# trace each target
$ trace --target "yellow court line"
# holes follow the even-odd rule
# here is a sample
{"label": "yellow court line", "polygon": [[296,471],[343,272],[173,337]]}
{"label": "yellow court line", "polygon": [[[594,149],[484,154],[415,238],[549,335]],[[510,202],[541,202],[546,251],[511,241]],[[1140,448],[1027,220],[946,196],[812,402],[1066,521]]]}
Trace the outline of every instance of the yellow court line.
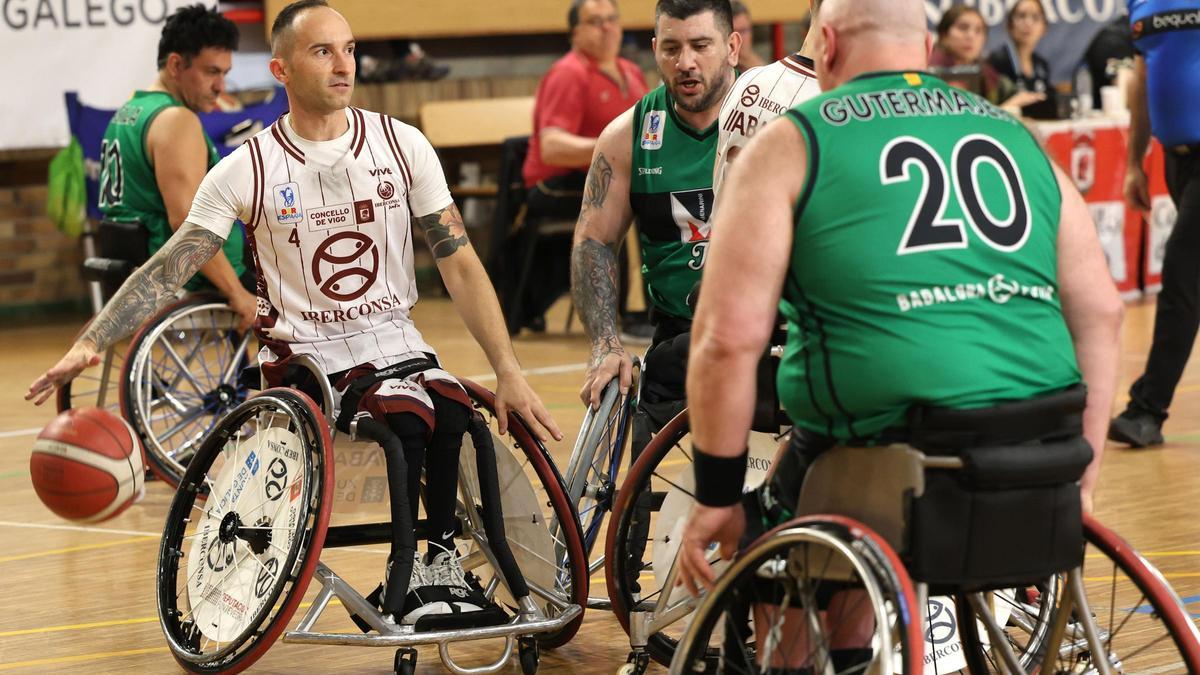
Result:
{"label": "yellow court line", "polygon": [[166,647],[156,647],[119,651],[94,653],[7,663],[0,663],[0,670],[8,670],[20,668],[77,662],[154,653],[164,653],[170,650]]}
{"label": "yellow court line", "polygon": [[[1180,551],[1137,551],[1141,556],[1146,558],[1157,557],[1170,557],[1193,556],[1200,556],[1200,550],[1182,550]],[[1106,554],[1100,553],[1086,554],[1085,558],[1092,559],[1107,558]]]}
{"label": "yellow court line", "polygon": [[133,543],[149,541],[158,541],[158,537],[141,536],[134,538],[102,543],[83,545],[78,546],[4,557],[0,557],[0,563],[2,563],[81,551],[117,546]]}
{"label": "yellow court line", "polygon": [[[1200,572],[1181,572],[1177,573],[1162,573],[1162,577],[1168,580],[1174,579],[1193,578],[1200,577]],[[1083,577],[1084,582],[1111,582],[1114,578],[1111,576],[1095,577]]]}

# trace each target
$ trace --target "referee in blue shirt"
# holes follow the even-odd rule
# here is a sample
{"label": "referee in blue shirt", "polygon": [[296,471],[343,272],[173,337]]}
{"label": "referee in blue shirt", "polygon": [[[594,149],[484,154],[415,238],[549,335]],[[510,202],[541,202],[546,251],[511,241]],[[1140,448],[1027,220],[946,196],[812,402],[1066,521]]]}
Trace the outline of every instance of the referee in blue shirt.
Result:
{"label": "referee in blue shirt", "polygon": [[1129,407],[1110,423],[1109,439],[1139,448],[1163,443],[1161,428],[1200,326],[1200,131],[1200,0],[1128,0],[1136,56],[1128,161],[1124,192],[1129,207],[1145,212],[1150,210],[1148,180],[1142,165],[1152,132],[1165,149],[1168,191],[1178,210],[1178,220],[1166,244],[1152,344],[1144,373],[1131,387]]}

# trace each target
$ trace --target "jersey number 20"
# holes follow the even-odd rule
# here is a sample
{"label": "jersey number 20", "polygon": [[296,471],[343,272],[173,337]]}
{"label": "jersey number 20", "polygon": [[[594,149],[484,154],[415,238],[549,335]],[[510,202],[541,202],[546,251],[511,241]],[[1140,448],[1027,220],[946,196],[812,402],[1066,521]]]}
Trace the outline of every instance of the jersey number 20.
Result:
{"label": "jersey number 20", "polygon": [[121,155],[120,154],[119,141],[115,140],[110,142],[106,140],[102,141],[101,154],[101,167],[99,189],[99,202],[102,209],[122,204],[123,190],[123,175]]}
{"label": "jersey number 20", "polygon": [[[1031,224],[1031,208],[1021,175],[1010,153],[991,137],[975,134],[961,139],[953,149],[950,173],[941,157],[922,140],[909,136],[895,138],[885,146],[880,159],[880,177],[884,185],[921,179],[921,192],[897,250],[898,255],[945,249],[966,248],[968,244],[963,219],[946,219],[945,214],[952,187],[969,227],[988,245],[1003,252],[1012,252],[1021,248],[1027,239]],[[1002,198],[1007,200],[1007,218],[999,219],[988,206],[979,184],[979,169],[982,164],[990,164],[999,172],[1004,188]],[[913,169],[919,169],[923,176],[915,176]]]}

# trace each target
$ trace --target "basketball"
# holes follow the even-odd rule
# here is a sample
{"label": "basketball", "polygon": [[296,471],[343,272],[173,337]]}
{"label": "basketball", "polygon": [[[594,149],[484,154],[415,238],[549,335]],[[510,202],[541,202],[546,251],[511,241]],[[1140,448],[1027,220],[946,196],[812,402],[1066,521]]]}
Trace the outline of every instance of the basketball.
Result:
{"label": "basketball", "polygon": [[101,522],[117,516],[142,496],[144,476],[142,448],[131,427],[123,420],[100,408],[91,407],[66,410],[53,419],[38,435],[30,460],[30,474],[35,491],[43,504],[60,517],[73,521],[91,523]]}

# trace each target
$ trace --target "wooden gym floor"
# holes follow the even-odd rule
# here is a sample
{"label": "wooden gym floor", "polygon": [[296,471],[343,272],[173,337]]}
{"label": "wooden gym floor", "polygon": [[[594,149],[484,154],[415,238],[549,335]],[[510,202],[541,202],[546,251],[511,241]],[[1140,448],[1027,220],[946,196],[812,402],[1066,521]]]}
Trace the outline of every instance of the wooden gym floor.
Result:
{"label": "wooden gym floor", "polygon": [[[155,610],[154,573],[157,544],[170,496],[162,482],[149,482],[145,498],[116,519],[96,526],[77,526],[57,518],[40,504],[29,482],[28,455],[37,431],[54,415],[52,404],[37,408],[22,399],[29,382],[60,357],[82,321],[0,329],[0,370],[4,383],[0,397],[0,671],[117,673],[178,671],[159,628]],[[1200,367],[1194,358],[1182,381],[1166,428],[1167,446],[1147,451],[1108,449],[1096,503],[1099,518],[1119,532],[1165,573],[1194,616],[1200,616],[1200,522],[1190,510],[1200,497]],[[531,381],[568,437],[551,447],[555,460],[564,468],[583,410],[577,396],[588,348],[577,325],[569,336],[562,333],[566,309],[561,301],[549,317],[550,333],[520,338],[516,348]],[[612,673],[624,662],[629,642],[616,621],[604,611],[588,611],[581,631],[568,646],[541,654],[543,673]],[[321,672],[390,673],[393,650],[303,646],[278,643],[252,671],[266,673]],[[487,363],[447,300],[433,299],[419,304],[414,317],[451,372],[493,385]],[[1120,406],[1130,380],[1141,372],[1153,325],[1153,301],[1129,305],[1123,336],[1124,359]],[[376,552],[339,549],[323,556],[334,569],[381,575],[383,557]],[[418,672],[443,672],[433,649],[422,650]],[[490,658],[498,647],[481,646],[464,652]],[[603,595],[603,574],[594,576],[591,595]],[[514,661],[507,672],[520,672]]]}

